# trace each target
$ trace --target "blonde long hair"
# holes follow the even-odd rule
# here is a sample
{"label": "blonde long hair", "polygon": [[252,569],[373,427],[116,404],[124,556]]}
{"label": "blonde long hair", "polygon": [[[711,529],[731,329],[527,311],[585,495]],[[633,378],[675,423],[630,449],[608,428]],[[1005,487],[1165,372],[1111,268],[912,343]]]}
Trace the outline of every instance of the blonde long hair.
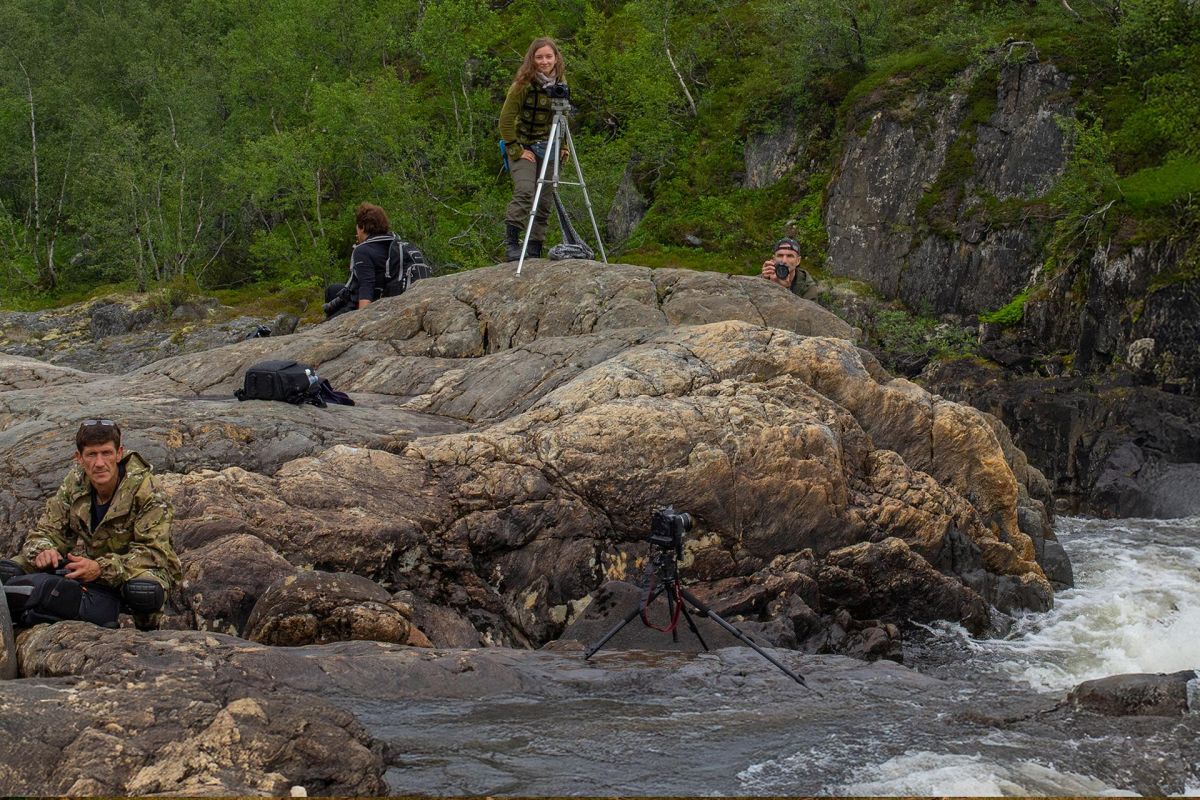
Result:
{"label": "blonde long hair", "polygon": [[512,86],[516,87],[526,83],[531,83],[535,80],[535,76],[538,72],[534,58],[535,53],[543,47],[550,46],[554,51],[556,58],[554,77],[557,82],[563,82],[565,75],[565,68],[561,52],[555,41],[548,37],[541,37],[533,40],[529,46],[522,63],[516,74]]}

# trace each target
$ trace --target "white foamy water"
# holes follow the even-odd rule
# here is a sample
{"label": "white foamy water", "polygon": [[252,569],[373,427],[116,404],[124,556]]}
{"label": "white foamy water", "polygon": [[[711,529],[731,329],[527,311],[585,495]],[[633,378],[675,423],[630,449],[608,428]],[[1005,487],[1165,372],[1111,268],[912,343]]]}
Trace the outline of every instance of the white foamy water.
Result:
{"label": "white foamy water", "polygon": [[939,753],[927,751],[910,751],[880,764],[858,769],[849,781],[829,789],[829,794],[845,796],[1020,796],[1054,795],[1099,796],[1138,796],[1133,792],[1118,789],[1090,776],[1056,769],[1052,764],[1018,760],[1001,763],[982,756]]}
{"label": "white foamy water", "polygon": [[[1082,681],[1115,674],[1173,672],[1200,668],[1200,517],[1177,520],[1102,520],[1060,519],[1057,532],[1075,567],[1075,588],[1057,593],[1053,611],[1021,617],[1007,638],[966,642],[982,671],[1004,673],[1041,691],[1066,691]],[[965,637],[964,633],[944,627],[942,633]]]}

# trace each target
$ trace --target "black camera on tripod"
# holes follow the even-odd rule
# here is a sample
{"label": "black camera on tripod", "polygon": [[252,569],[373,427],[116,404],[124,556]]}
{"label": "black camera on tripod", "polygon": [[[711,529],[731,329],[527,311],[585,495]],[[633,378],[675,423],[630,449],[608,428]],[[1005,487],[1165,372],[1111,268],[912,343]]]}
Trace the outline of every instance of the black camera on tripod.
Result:
{"label": "black camera on tripod", "polygon": [[570,99],[570,91],[568,85],[564,83],[553,83],[544,87],[545,94],[552,99]]}
{"label": "black camera on tripod", "polygon": [[682,558],[684,534],[692,529],[693,521],[691,515],[685,512],[676,513],[671,505],[653,512],[651,521],[650,532],[647,541],[665,551],[674,550],[677,558]]}

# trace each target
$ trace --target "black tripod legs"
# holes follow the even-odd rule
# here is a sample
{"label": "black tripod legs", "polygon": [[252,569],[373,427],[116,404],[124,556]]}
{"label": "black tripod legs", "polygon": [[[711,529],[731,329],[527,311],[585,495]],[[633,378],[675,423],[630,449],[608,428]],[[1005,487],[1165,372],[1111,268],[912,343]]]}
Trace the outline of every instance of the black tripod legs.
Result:
{"label": "black tripod legs", "polygon": [[584,660],[589,659],[661,594],[665,591],[670,590],[668,597],[669,603],[673,613],[676,589],[685,603],[680,609],[692,631],[696,636],[705,650],[709,649],[687,607],[687,603],[696,609],[700,616],[711,619],[730,634],[751,648],[766,660],[796,682],[807,687],[804,678],[791,670],[769,654],[739,629],[719,616],[687,590],[675,586],[668,582],[657,586],[648,598],[634,607],[622,620],[608,631],[593,645],[585,651]]}
{"label": "black tripod legs", "polygon": [[726,621],[702,603],[686,589],[680,589],[681,593],[684,599],[695,607],[703,615],[711,619],[732,635],[751,648],[765,659],[799,684],[807,686],[802,676],[793,672],[765,651],[739,629]]}
{"label": "black tripod legs", "polygon": [[644,604],[638,604],[617,624],[606,633],[593,645],[585,651],[584,659],[587,660],[598,651],[623,628],[636,617],[640,614],[643,605],[648,605],[660,594],[664,591],[664,585],[659,585],[645,602]]}

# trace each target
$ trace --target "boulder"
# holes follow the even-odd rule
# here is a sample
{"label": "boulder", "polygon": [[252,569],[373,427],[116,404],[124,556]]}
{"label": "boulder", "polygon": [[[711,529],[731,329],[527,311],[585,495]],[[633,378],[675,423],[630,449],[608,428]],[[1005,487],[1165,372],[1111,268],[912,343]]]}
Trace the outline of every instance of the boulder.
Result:
{"label": "boulder", "polygon": [[1190,670],[1169,674],[1122,674],[1084,682],[1071,691],[1067,701],[1076,708],[1112,716],[1174,716],[1189,712],[1200,712],[1200,708],[1195,707],[1193,698],[1200,692],[1200,674]]}
{"label": "boulder", "polygon": [[230,534],[189,549],[183,549],[182,542],[175,542],[182,550],[183,583],[179,595],[186,612],[174,625],[174,616],[168,612],[166,626],[240,634],[257,602],[269,586],[298,571],[295,567],[259,538],[246,534]]}
{"label": "boulder", "polygon": [[272,584],[256,602],[245,627],[244,638],[274,646],[295,646],[361,639],[428,647],[432,644],[410,621],[412,611],[410,607],[392,599],[391,595],[376,583],[354,574],[301,571],[281,578]]}
{"label": "boulder", "polygon": [[877,543],[867,542],[841,549],[830,554],[816,577],[824,599],[865,617],[876,617],[902,623],[907,621],[926,622],[941,619],[956,619],[975,634],[984,633],[990,620],[989,606],[980,595],[961,582],[941,574],[926,561],[918,556],[900,539],[889,538]]}
{"label": "boulder", "polygon": [[93,307],[90,317],[90,332],[93,339],[97,340],[115,335],[127,333],[144,326],[154,319],[154,313],[148,309],[136,309],[121,303],[98,303]]}
{"label": "boulder", "polygon": [[205,633],[161,632],[149,636],[132,630],[106,630],[86,623],[70,622],[35,627],[21,635],[19,644],[23,673],[38,680],[1,682],[6,729],[20,734],[0,737],[0,761],[4,766],[1,784],[6,794],[117,795],[177,794],[194,795],[286,795],[292,786],[302,786],[311,794],[352,795],[385,793],[381,750],[349,713],[312,694],[301,696],[277,689],[268,673],[234,663],[229,657],[234,640]]}

